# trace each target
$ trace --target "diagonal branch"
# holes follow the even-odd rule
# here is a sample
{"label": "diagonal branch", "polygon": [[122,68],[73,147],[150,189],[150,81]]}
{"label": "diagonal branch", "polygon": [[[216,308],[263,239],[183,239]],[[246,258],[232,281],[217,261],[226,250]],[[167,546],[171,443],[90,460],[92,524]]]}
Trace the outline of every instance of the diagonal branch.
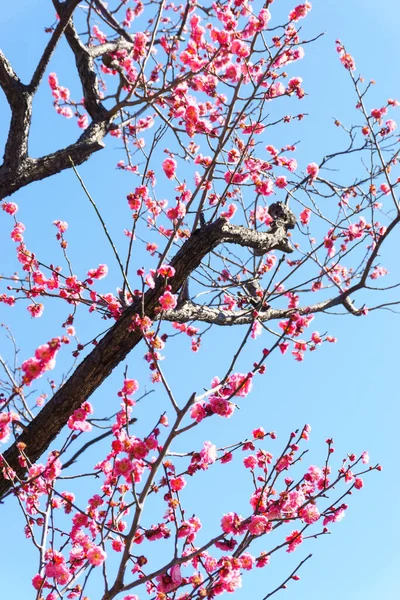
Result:
{"label": "diagonal branch", "polygon": [[36,68],[29,86],[30,91],[34,94],[37,90],[54,51],[75,9],[81,0],[69,0],[68,2],[64,2],[62,11],[59,22],[56,27],[48,43]]}
{"label": "diagonal branch", "polygon": [[[251,325],[254,321],[254,306],[248,309],[238,310],[223,310],[220,308],[203,305],[199,305],[190,301],[187,301],[173,310],[165,312],[161,317],[164,321],[184,323],[194,321],[203,322],[220,326],[247,325]],[[288,319],[292,315],[297,314],[301,316],[325,311],[336,306],[342,305],[349,312],[356,316],[360,315],[362,311],[356,309],[347,296],[347,292],[322,302],[308,306],[300,307],[293,309],[277,309],[269,308],[265,310],[257,311],[257,320],[261,322],[265,322],[273,320]]]}
{"label": "diagonal branch", "polygon": [[[70,415],[97,389],[113,370],[142,339],[141,329],[132,329],[132,321],[135,315],[146,316],[153,320],[160,316],[159,298],[165,289],[164,279],[159,277],[154,288],[147,291],[143,298],[137,299],[122,315],[98,344],[76,369],[71,376],[23,432],[16,442],[4,453],[4,460],[22,478],[26,470],[19,465],[17,442],[23,442],[26,446],[26,453],[31,462],[35,462],[48,447],[65,425]],[[171,262],[176,274],[169,282],[173,293],[177,292],[206,255],[221,243],[232,243],[250,247],[261,253],[274,249],[286,252],[291,251],[288,241],[284,220],[277,220],[269,232],[260,232],[233,225],[222,218],[199,229],[184,243]],[[0,482],[0,498],[13,484],[3,478]],[[287,227],[293,226],[288,222]]]}

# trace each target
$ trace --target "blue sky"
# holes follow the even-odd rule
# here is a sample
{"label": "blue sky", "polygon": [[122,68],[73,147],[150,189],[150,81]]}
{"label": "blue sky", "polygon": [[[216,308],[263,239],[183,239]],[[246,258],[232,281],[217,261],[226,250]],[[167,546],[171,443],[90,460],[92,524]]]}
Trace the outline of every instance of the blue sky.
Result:
{"label": "blue sky", "polygon": [[[334,436],[337,461],[348,452],[369,451],[373,463],[382,462],[384,469],[365,478],[365,489],[353,496],[345,519],[332,528],[332,535],[304,544],[293,557],[278,555],[270,566],[244,578],[244,586],[234,596],[241,600],[260,600],[310,552],[314,555],[300,574],[301,580],[280,594],[287,600],[335,600],[339,598],[351,600],[393,600],[400,595],[398,575],[400,520],[397,507],[400,491],[397,450],[398,426],[400,414],[398,399],[398,343],[400,332],[400,316],[383,310],[362,319],[347,317],[319,317],[316,328],[338,337],[337,345],[325,345],[299,365],[289,356],[272,356],[265,375],[256,380],[254,390],[231,420],[212,419],[192,439],[197,445],[206,438],[219,446],[246,437],[256,425],[275,431],[282,446],[289,432],[307,423],[312,424],[311,448],[305,464],[321,464],[325,456],[325,438]],[[305,163],[319,160],[338,140],[332,117],[351,122],[355,101],[349,82],[335,52],[335,39],[339,37],[356,59],[357,70],[376,81],[368,107],[380,106],[390,97],[400,98],[400,67],[395,58],[398,52],[399,3],[394,0],[382,0],[379,7],[373,0],[350,0],[346,3],[329,0],[316,0],[306,24],[307,38],[324,31],[324,37],[306,48],[306,57],[298,69],[309,95],[301,109],[311,114],[296,131],[295,139],[301,138],[297,158]],[[97,221],[73,174],[69,172],[20,190],[13,198],[20,206],[19,218],[27,225],[27,246],[47,257],[57,252],[52,221],[59,219],[70,222],[69,247],[72,264],[81,274],[103,262],[112,265],[112,258]],[[173,339],[164,370],[180,401],[209,384],[212,377],[227,368],[226,349],[238,344],[242,331],[215,331],[198,356],[188,352],[188,340]],[[7,4],[0,18],[0,37],[3,49],[23,81],[31,72],[46,41],[43,29],[54,20],[50,2],[32,3],[27,1]],[[93,156],[80,170],[111,231],[122,247],[121,230],[129,214],[124,197],[132,185],[130,176],[116,171],[114,166],[121,156],[110,139],[106,150]],[[206,532],[214,532],[222,513],[232,510],[246,511],[246,490],[252,489],[248,475],[238,463],[226,470],[189,483],[186,502],[202,516]],[[33,598],[30,579],[37,569],[37,557],[23,535],[23,525],[17,507],[8,502],[0,511],[2,588],[5,596]],[[45,83],[36,98],[30,149],[35,156],[69,143],[78,132],[74,124],[53,113],[49,89]],[[21,309],[12,311],[0,304],[0,321],[11,325],[24,359],[41,343],[59,333],[61,318],[69,312],[58,303],[40,320],[29,320]],[[121,383],[121,367],[92,398],[97,412],[105,412]],[[72,60],[62,45],[48,70],[63,73],[63,84],[74,88]],[[10,222],[3,213],[0,218],[1,273],[14,267],[8,235]],[[147,374],[140,347],[128,358],[129,372],[146,386]],[[397,235],[386,251],[385,262],[393,281],[399,278]],[[78,323],[86,337],[99,329],[99,322],[83,313]],[[152,418],[163,405],[164,399],[156,392],[149,397]],[[0,125],[0,144],[5,138],[8,112],[2,96],[0,106],[4,118]],[[275,0],[272,12],[287,12],[295,4],[284,0]],[[243,354],[238,370],[248,370],[254,354]],[[112,273],[100,289],[109,290],[119,283]],[[9,348],[3,335],[0,339],[0,353],[8,354]],[[147,405],[139,408],[142,420],[150,419]],[[257,347],[263,348],[262,338]]]}

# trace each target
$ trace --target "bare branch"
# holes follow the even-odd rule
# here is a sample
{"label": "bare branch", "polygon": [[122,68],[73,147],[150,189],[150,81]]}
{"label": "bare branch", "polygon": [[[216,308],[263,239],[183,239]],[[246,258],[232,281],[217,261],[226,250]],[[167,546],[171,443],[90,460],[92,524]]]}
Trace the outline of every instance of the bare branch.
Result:
{"label": "bare branch", "polygon": [[64,2],[61,15],[59,12],[60,19],[51,37],[36,68],[29,86],[30,91],[34,94],[37,90],[53,53],[75,9],[81,0],[69,0],[68,2]]}

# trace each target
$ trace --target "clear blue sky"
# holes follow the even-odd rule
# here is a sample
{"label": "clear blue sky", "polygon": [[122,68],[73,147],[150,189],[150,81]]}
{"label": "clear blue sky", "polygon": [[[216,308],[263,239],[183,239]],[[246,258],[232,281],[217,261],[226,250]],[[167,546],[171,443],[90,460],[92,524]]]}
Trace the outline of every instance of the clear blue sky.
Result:
{"label": "clear blue sky", "polygon": [[[400,520],[398,506],[400,487],[397,447],[400,414],[398,384],[398,342],[400,334],[400,316],[389,312],[375,312],[365,319],[320,317],[315,328],[338,337],[337,345],[326,345],[300,365],[288,357],[273,356],[264,377],[257,380],[254,391],[231,420],[208,420],[208,433],[199,433],[194,440],[208,439],[219,445],[244,438],[257,425],[277,432],[282,444],[290,431],[308,422],[313,426],[308,463],[322,464],[326,437],[334,436],[338,461],[348,450],[358,454],[368,448],[373,462],[382,462],[384,470],[365,478],[365,490],[354,495],[346,519],[332,528],[334,534],[302,546],[293,557],[279,555],[269,567],[249,575],[235,597],[241,600],[259,600],[275,586],[296,562],[312,551],[313,557],[300,572],[301,582],[293,583],[280,595],[287,600],[338,600],[394,600],[400,597],[399,568]],[[357,70],[376,81],[368,107],[381,106],[389,97],[400,98],[400,67],[397,59],[400,6],[397,0],[382,0],[379,6],[372,0],[315,0],[306,25],[307,37],[325,31],[325,36],[306,50],[306,57],[298,70],[310,95],[302,109],[311,115],[302,125],[298,160],[318,162],[324,153],[331,151],[332,117],[350,121],[355,102],[346,74],[337,59],[334,41],[339,37],[356,59]],[[70,254],[73,266],[82,274],[102,262],[113,263],[94,216],[71,171],[22,190],[12,198],[20,205],[19,217],[27,226],[27,246],[50,258],[56,250],[52,220],[66,220],[70,225]],[[29,77],[47,39],[42,29],[53,22],[51,2],[18,1],[3,7],[0,23],[0,44],[22,79]],[[217,331],[198,356],[189,353],[187,341],[177,341],[164,368],[180,400],[208,385],[211,378],[225,369],[224,350],[238,341],[241,332]],[[30,579],[37,571],[37,557],[23,533],[23,525],[18,509],[9,502],[0,509],[2,591],[5,597],[33,598]],[[132,184],[129,176],[115,171],[115,165],[121,156],[110,139],[106,150],[96,155],[80,170],[114,236],[118,239],[127,217],[125,197]],[[218,522],[222,512],[246,510],[243,491],[247,475],[241,467],[227,471],[229,477],[216,472],[215,478],[190,482],[197,495],[186,499],[199,512],[204,523],[209,512],[209,529]],[[53,113],[49,90],[45,83],[34,105],[35,115],[30,146],[33,156],[47,152],[71,141],[78,131],[75,124]],[[61,316],[69,312],[59,304],[40,320],[21,319],[22,309],[10,310],[0,304],[0,321],[11,325],[24,359],[51,336],[60,334]],[[10,219],[0,214],[0,274],[16,267],[12,258],[8,263]],[[64,85],[74,86],[70,55],[62,45],[48,70],[65,74]],[[95,408],[101,412],[114,397],[121,379],[121,368],[94,397]],[[130,374],[141,379],[142,387],[147,383],[141,348],[128,359]],[[397,234],[384,261],[394,281],[399,275]],[[1,95],[0,144],[5,140],[9,113]],[[98,331],[98,323],[82,313],[80,324],[88,331]],[[287,13],[293,2],[276,0],[272,8]],[[118,284],[112,273],[101,289],[111,291]],[[155,393],[150,398],[153,417],[162,403]],[[7,345],[2,334],[0,351],[7,354]],[[239,370],[249,368],[244,354]],[[219,490],[216,498],[204,486]],[[206,508],[212,496],[213,510]],[[392,117],[400,122],[400,112]]]}

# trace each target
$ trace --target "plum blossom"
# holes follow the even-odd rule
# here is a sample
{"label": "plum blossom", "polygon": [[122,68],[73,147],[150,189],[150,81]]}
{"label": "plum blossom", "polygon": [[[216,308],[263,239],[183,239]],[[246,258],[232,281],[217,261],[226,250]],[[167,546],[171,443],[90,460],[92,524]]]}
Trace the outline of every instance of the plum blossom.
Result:
{"label": "plum blossom", "polygon": [[7,213],[11,215],[14,215],[18,210],[18,206],[16,203],[10,202],[4,202],[2,205],[2,209]]}
{"label": "plum blossom", "polygon": [[279,188],[284,189],[288,184],[286,177],[282,176],[278,176],[275,180],[275,185]]}
{"label": "plum blossom", "polygon": [[289,14],[289,20],[293,21],[297,21],[300,19],[305,17],[308,13],[311,10],[312,6],[310,2],[304,2],[306,3],[296,6]]}
{"label": "plum blossom", "polygon": [[298,531],[294,530],[290,535],[286,537],[286,542],[288,542],[288,546],[286,552],[290,553],[295,551],[298,546],[303,542],[303,538],[302,534]]}
{"label": "plum blossom", "polygon": [[100,547],[98,546],[94,546],[88,551],[87,556],[87,558],[89,562],[92,566],[98,566],[102,565],[107,556],[106,552]]}
{"label": "plum blossom", "polygon": [[14,420],[18,420],[18,415],[13,412],[2,412],[0,415],[0,442],[4,443],[7,442],[10,434],[10,425]]}
{"label": "plum blossom", "polygon": [[174,565],[170,570],[170,574],[166,573],[156,577],[156,581],[158,582],[157,589],[160,592],[164,594],[169,592],[175,589],[181,585],[182,581],[181,569],[180,565]]}
{"label": "plum blossom", "polygon": [[263,515],[253,515],[249,524],[248,529],[249,533],[256,536],[261,535],[268,532],[270,528],[267,517]]}
{"label": "plum blossom", "polygon": [[87,422],[87,418],[89,414],[93,414],[93,408],[91,404],[86,401],[81,406],[81,407],[74,411],[72,415],[68,418],[68,426],[70,429],[85,432],[89,432],[92,428],[91,424]]}
{"label": "plum blossom", "polygon": [[106,264],[101,264],[95,269],[93,269],[89,270],[87,274],[90,279],[101,279],[107,276],[108,272],[108,268]]}
{"label": "plum blossom", "polygon": [[307,166],[306,171],[310,176],[310,183],[312,183],[316,178],[318,174],[319,170],[319,166],[315,163],[309,163]]}
{"label": "plum blossom", "polygon": [[308,225],[310,221],[311,210],[307,208],[305,208],[300,214],[300,219],[303,226]]}
{"label": "plum blossom", "polygon": [[173,310],[177,305],[177,296],[172,294],[168,291],[167,291],[159,298],[159,302],[163,310]]}
{"label": "plum blossom", "polygon": [[24,374],[22,379],[24,384],[28,386],[32,383],[32,381],[42,376],[46,371],[51,370],[55,367],[55,357],[61,346],[62,340],[65,344],[66,340],[59,338],[53,338],[52,340],[36,349],[34,357],[28,359],[22,363],[21,368]]}
{"label": "plum blossom", "polygon": [[168,179],[174,179],[176,171],[177,165],[177,161],[171,158],[167,158],[163,161],[162,166],[163,170]]}
{"label": "plum blossom", "polygon": [[44,305],[40,303],[36,304],[28,305],[27,309],[30,313],[33,318],[36,318],[41,317],[44,311]]}
{"label": "plum blossom", "polygon": [[345,68],[353,72],[356,68],[355,62],[353,57],[348,53],[345,53],[345,52],[341,54],[340,59],[341,62]]}
{"label": "plum blossom", "polygon": [[167,265],[163,264],[160,268],[157,269],[157,273],[162,276],[165,277],[170,278],[174,276],[175,274],[175,269],[171,265]]}

